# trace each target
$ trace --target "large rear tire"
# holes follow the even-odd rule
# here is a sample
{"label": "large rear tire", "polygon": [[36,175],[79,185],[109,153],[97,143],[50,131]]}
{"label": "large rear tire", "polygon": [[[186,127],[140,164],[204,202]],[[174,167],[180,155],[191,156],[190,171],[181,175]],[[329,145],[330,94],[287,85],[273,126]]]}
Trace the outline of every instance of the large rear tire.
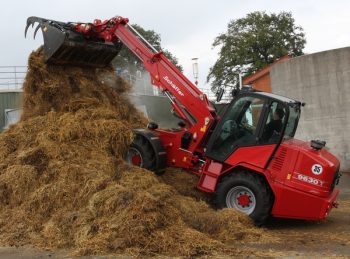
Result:
{"label": "large rear tire", "polygon": [[154,151],[151,145],[147,139],[140,135],[136,135],[133,141],[128,150],[125,158],[126,162],[154,172],[158,175],[162,175],[163,171],[156,171],[156,159]]}
{"label": "large rear tire", "polygon": [[262,225],[270,215],[271,210],[273,203],[273,194],[263,177],[253,173],[245,172],[236,172],[238,173],[233,173],[223,178],[219,183],[216,190],[214,201],[218,208],[234,208],[250,216],[254,220],[257,225]]}

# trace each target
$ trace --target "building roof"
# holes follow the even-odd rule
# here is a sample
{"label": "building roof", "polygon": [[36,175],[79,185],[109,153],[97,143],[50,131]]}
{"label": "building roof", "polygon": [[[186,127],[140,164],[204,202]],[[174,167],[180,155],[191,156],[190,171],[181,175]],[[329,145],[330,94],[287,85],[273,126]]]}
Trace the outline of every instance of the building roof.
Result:
{"label": "building roof", "polygon": [[269,73],[271,67],[277,63],[281,62],[285,60],[290,59],[290,57],[289,55],[285,55],[272,63],[268,65],[251,75],[244,78],[243,80],[243,84],[250,84],[267,74]]}

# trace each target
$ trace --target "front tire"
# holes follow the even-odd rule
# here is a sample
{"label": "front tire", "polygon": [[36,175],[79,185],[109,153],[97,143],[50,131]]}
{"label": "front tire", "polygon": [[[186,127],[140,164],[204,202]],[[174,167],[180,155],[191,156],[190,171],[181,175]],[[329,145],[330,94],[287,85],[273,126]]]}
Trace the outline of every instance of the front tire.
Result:
{"label": "front tire", "polygon": [[148,140],[140,135],[136,135],[132,143],[129,148],[125,157],[126,162],[133,165],[141,167],[154,172],[159,175],[163,173],[162,172],[156,171],[156,159],[154,151],[151,145]]}
{"label": "front tire", "polygon": [[218,208],[234,208],[250,216],[254,220],[257,225],[262,225],[270,215],[271,210],[273,203],[273,195],[266,181],[260,176],[256,174],[247,172],[236,172],[238,173],[233,173],[223,178],[218,185],[216,191],[214,201]]}

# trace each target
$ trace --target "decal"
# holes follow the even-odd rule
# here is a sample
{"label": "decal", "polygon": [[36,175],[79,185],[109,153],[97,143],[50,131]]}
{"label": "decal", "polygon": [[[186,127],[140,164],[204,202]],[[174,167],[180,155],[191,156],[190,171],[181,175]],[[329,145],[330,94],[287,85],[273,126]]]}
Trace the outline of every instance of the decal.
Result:
{"label": "decal", "polygon": [[318,186],[323,186],[324,182],[318,179],[301,174],[297,173],[296,172],[293,176],[293,178],[298,180],[301,181]]}
{"label": "decal", "polygon": [[184,94],[179,87],[174,84],[168,77],[169,76],[164,76],[163,79],[177,92],[180,96],[184,96]]}
{"label": "decal", "polygon": [[323,167],[322,166],[318,164],[314,164],[311,169],[312,173],[316,175],[318,175],[322,174],[323,170]]}

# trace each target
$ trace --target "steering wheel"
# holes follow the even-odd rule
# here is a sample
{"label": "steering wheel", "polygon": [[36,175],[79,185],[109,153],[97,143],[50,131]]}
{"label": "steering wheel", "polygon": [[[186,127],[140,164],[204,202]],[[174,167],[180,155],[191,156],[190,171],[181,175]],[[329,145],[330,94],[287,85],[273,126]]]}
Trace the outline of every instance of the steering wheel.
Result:
{"label": "steering wheel", "polygon": [[239,128],[249,134],[253,135],[253,129],[252,128],[248,128],[247,125],[239,124]]}

